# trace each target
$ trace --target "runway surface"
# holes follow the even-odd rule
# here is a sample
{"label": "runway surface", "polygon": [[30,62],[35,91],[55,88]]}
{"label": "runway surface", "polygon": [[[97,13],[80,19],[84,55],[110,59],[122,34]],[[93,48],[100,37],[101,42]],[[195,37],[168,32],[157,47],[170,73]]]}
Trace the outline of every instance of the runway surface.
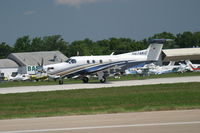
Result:
{"label": "runway surface", "polygon": [[95,133],[134,133],[192,133],[200,133],[200,110],[181,110],[179,111],[165,111],[149,112],[131,113],[111,114],[91,115],[75,116],[53,117],[40,118],[22,119],[0,120],[0,133],[44,133],[42,132],[49,133]]}
{"label": "runway surface", "polygon": [[109,81],[106,83],[91,83],[71,84],[55,85],[37,86],[30,86],[18,87],[0,88],[0,94],[17,93],[35,92],[42,91],[50,91],[63,90],[82,89],[102,88],[109,87],[114,87],[127,86],[146,85],[155,84],[174,83],[193,82],[200,82],[200,76],[193,76],[189,77],[182,77],[164,78],[155,79],[137,80],[119,81]]}

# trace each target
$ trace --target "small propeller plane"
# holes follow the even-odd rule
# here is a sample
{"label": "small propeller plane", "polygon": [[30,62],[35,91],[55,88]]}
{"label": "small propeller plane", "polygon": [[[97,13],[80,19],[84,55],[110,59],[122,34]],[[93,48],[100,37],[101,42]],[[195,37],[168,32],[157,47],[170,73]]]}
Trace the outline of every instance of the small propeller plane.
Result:
{"label": "small propeller plane", "polygon": [[187,60],[185,61],[188,66],[189,66],[191,71],[198,72],[200,72],[200,64],[193,64],[191,61]]}
{"label": "small propeller plane", "polygon": [[39,71],[44,72],[46,72],[49,76],[59,78],[59,84],[63,84],[63,80],[66,76],[68,78],[72,78],[76,77],[81,78],[84,83],[88,83],[90,75],[96,75],[101,83],[105,83],[106,81],[107,76],[111,73],[111,69],[114,73],[118,70],[121,72],[128,68],[132,67],[133,66],[145,63],[150,63],[154,62],[158,60],[162,50],[163,44],[166,40],[164,39],[158,39],[153,41],[152,42],[147,49],[140,51],[132,52],[121,54],[115,55],[112,53],[111,55],[91,56],[77,56],[69,58],[67,61],[61,63],[48,65],[43,66],[43,59],[39,70]]}

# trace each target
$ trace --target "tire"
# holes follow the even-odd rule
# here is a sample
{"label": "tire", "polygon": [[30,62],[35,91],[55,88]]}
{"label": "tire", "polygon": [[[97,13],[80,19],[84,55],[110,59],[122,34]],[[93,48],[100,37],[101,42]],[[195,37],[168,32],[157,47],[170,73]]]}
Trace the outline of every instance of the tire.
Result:
{"label": "tire", "polygon": [[88,77],[83,77],[83,80],[82,78],[83,83],[88,83],[89,79]]}
{"label": "tire", "polygon": [[101,83],[105,83],[106,81],[106,77],[103,76],[101,80],[100,81]]}
{"label": "tire", "polygon": [[59,80],[59,84],[62,85],[63,84],[63,80]]}

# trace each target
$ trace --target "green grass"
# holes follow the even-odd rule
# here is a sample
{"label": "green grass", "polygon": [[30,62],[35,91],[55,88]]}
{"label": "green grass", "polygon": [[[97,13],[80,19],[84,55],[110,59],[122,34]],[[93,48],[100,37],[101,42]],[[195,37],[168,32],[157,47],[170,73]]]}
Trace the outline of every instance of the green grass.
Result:
{"label": "green grass", "polygon": [[59,91],[47,92],[42,92],[10,94],[4,94],[0,95],[0,119],[16,118],[33,117],[55,116],[66,115],[89,114],[108,113],[129,112],[142,111],[163,110],[186,109],[193,109],[200,108],[200,83],[180,83],[176,84],[167,84],[155,85],[137,86],[127,87],[105,88],[100,89],[80,90]]}
{"label": "green grass", "polygon": [[[108,81],[112,81],[127,80],[140,80],[144,79],[159,78],[175,77],[192,76],[200,76],[200,72],[188,72],[186,73],[172,73],[160,75],[152,75],[143,77],[136,75],[131,75],[121,76],[120,79],[116,79],[112,77],[110,77],[109,76]],[[29,81],[20,81],[18,82],[4,82],[0,83],[0,88],[6,87],[10,87],[25,86],[31,86],[48,85],[57,85],[58,83],[58,81],[54,82],[56,81],[41,81],[37,82]],[[65,84],[80,83],[82,83],[82,80],[78,79],[68,79],[64,81]],[[98,78],[93,78],[88,82],[100,82],[96,79]]]}

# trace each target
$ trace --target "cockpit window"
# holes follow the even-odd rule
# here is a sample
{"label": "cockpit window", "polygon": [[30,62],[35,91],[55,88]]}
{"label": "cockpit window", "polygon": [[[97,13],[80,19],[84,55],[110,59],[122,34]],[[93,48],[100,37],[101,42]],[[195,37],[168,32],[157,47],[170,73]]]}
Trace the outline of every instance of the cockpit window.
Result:
{"label": "cockpit window", "polygon": [[77,61],[74,59],[71,60],[72,63],[76,63]]}
{"label": "cockpit window", "polygon": [[65,61],[65,62],[69,63],[71,60],[72,59],[69,59]]}
{"label": "cockpit window", "polygon": [[70,64],[74,64],[78,62],[74,59],[69,59],[65,61]]}

